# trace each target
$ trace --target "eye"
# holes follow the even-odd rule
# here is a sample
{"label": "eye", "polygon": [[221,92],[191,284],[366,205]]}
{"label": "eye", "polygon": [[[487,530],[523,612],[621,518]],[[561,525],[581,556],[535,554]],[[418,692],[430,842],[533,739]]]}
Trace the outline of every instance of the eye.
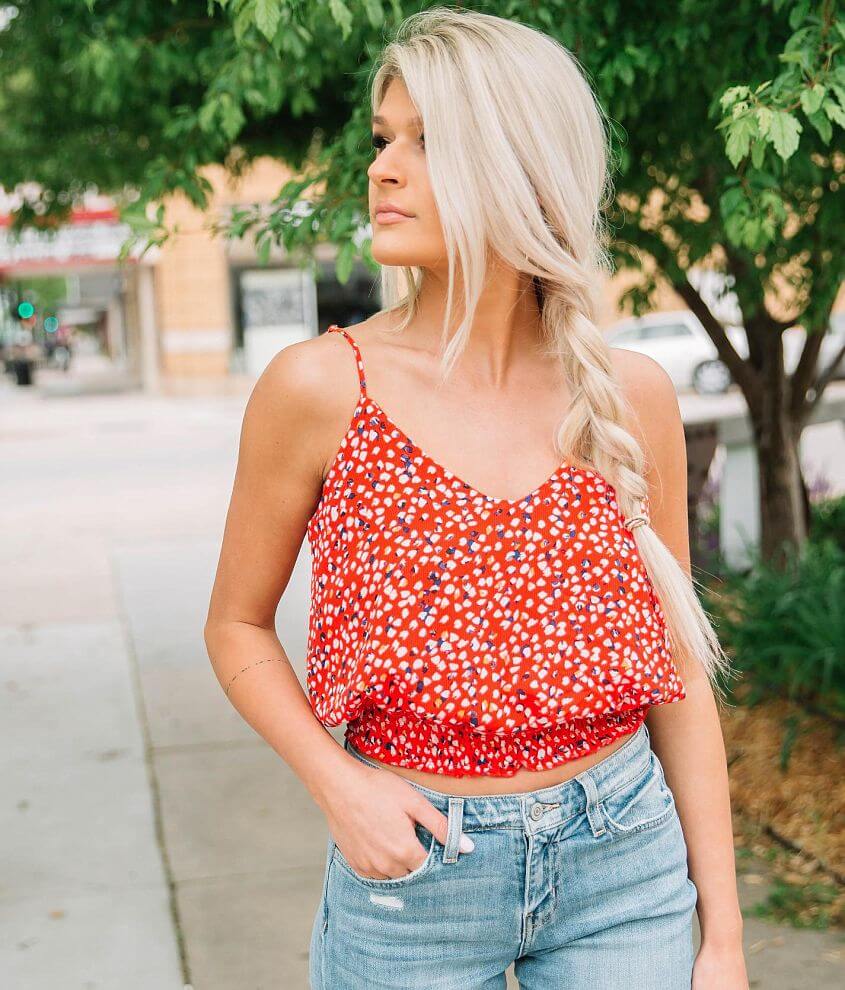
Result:
{"label": "eye", "polygon": [[[371,146],[377,150],[382,150],[389,142],[381,135],[373,133],[371,136]],[[424,135],[420,134],[420,141],[423,147],[425,147]]]}

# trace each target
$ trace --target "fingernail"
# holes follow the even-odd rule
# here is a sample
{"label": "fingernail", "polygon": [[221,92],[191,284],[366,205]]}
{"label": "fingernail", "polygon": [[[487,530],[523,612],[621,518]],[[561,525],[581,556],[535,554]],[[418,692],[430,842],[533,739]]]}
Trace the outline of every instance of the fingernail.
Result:
{"label": "fingernail", "polygon": [[471,852],[474,848],[474,841],[466,834],[462,832],[459,847],[460,852]]}

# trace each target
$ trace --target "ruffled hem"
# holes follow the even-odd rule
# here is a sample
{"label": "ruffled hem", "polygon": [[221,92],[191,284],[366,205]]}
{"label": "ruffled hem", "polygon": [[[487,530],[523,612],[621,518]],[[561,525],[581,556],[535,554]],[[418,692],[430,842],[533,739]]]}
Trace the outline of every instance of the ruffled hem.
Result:
{"label": "ruffled hem", "polygon": [[645,719],[648,704],[632,709],[602,714],[593,718],[575,719],[550,727],[537,730],[522,730],[508,734],[477,732],[469,725],[440,723],[405,713],[373,709],[367,710],[346,725],[345,738],[362,753],[391,765],[457,777],[472,776],[514,776],[520,769],[545,770],[592,753],[623,735],[636,731]]}

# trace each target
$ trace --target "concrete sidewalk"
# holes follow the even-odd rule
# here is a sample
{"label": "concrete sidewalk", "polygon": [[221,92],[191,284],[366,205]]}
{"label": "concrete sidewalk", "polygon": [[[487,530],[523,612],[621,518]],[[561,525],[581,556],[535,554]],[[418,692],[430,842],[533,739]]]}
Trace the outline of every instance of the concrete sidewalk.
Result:
{"label": "concrete sidewalk", "polygon": [[[3,990],[266,990],[307,990],[308,939],[320,889],[327,832],[325,821],[302,784],[227,702],[210,668],[201,637],[233,476],[245,394],[150,398],[138,393],[51,398],[0,383],[0,441],[4,466],[4,552],[0,561],[0,624],[2,753],[0,963]],[[773,990],[830,990],[843,984],[843,940],[840,934],[799,932],[748,919],[745,929],[752,986]],[[280,635],[302,674],[309,568],[306,543],[276,619]],[[741,883],[745,905],[764,896],[766,886]]]}

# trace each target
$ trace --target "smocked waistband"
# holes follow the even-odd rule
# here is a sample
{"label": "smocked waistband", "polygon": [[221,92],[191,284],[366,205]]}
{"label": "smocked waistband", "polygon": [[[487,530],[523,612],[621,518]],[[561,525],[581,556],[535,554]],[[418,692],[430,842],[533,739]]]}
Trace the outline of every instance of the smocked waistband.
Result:
{"label": "smocked waistband", "polygon": [[[634,734],[618,749],[592,766],[562,783],[530,791],[501,794],[460,796],[463,806],[463,827],[465,831],[475,827],[512,825],[521,828],[528,824],[538,831],[553,827],[586,810],[637,779],[653,767],[654,756],[646,723],[642,722]],[[432,789],[409,780],[410,785],[420,790],[441,812],[448,813],[450,799],[454,802],[456,795]],[[385,769],[355,748],[347,739],[342,745],[352,756],[369,766]]]}

